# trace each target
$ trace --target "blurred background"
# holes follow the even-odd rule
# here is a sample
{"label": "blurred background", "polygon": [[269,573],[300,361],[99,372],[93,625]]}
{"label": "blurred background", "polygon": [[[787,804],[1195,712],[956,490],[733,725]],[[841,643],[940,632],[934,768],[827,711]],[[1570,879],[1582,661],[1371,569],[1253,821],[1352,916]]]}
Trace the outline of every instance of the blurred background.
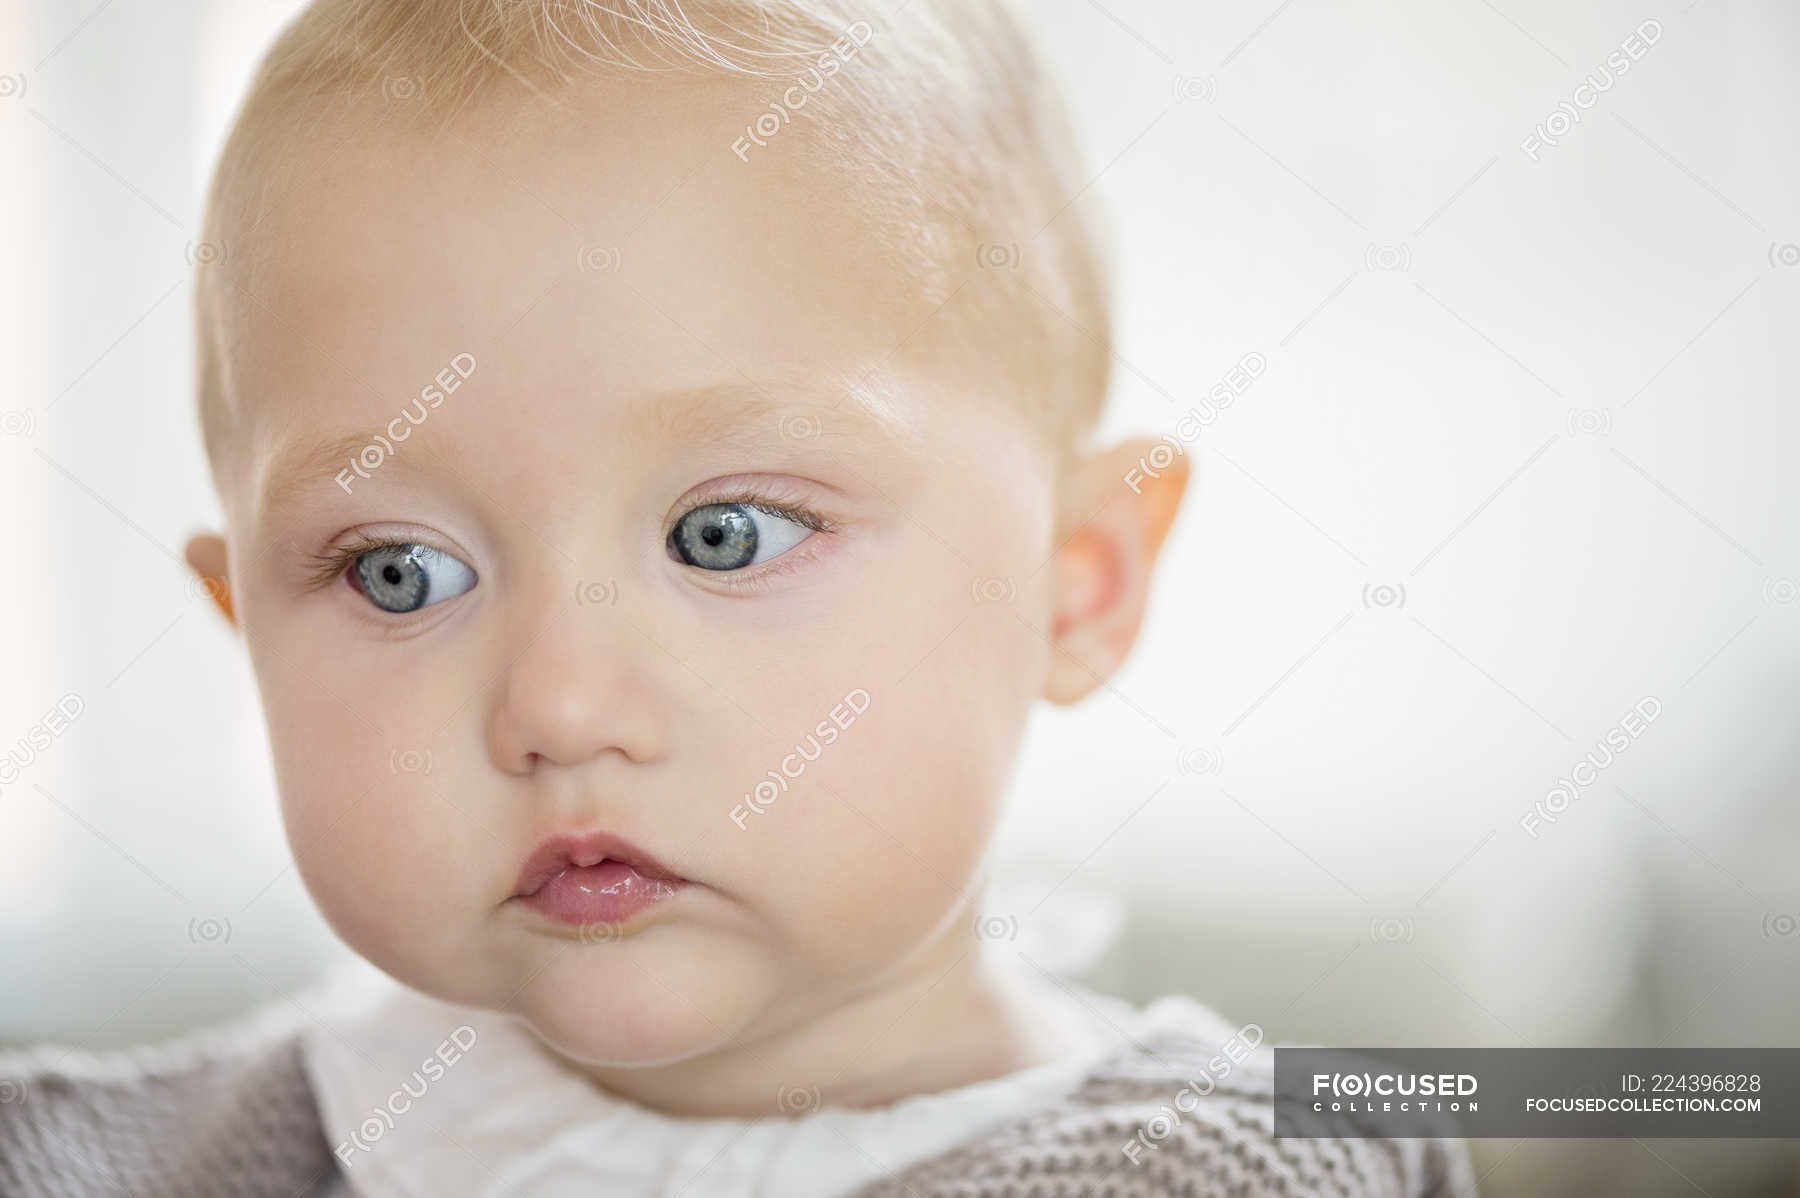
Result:
{"label": "blurred background", "polygon": [[[1800,505],[1795,498],[1800,298],[1800,11],[1786,0],[1680,0],[1664,6],[1558,0],[1255,1],[1043,0],[1029,11],[1069,93],[1114,245],[1120,342],[1109,432],[1162,435],[1197,468],[1138,650],[1110,686],[1079,708],[1037,714],[1002,833],[990,924],[1044,966],[1136,999],[1182,990],[1282,1041],[1353,1045],[1800,1046],[1800,878]],[[5,0],[0,25],[0,513],[9,566],[0,604],[0,835],[0,1042],[130,1043],[207,1023],[301,987],[345,952],[311,909],[283,842],[248,660],[179,562],[186,535],[218,520],[192,414],[191,295],[204,178],[256,58],[296,3]],[[1483,1141],[1475,1147],[1483,1194],[1800,1194],[1800,1152],[1777,1141]]]}

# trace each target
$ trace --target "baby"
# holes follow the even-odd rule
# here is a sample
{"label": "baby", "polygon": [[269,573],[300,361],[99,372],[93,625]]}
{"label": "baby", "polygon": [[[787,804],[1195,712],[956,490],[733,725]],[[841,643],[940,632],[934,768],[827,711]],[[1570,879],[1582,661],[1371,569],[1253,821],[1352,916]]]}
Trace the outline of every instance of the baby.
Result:
{"label": "baby", "polygon": [[287,834],[304,884],[340,938],[375,969],[286,1027],[261,1017],[114,1069],[62,1053],[23,1075],[28,1101],[0,1122],[0,1191],[276,1194],[1410,1194],[1473,1192],[1456,1142],[1274,1139],[1263,1034],[1175,996],[1138,1010],[995,952],[975,933],[985,854],[1033,702],[1073,703],[1104,683],[1131,649],[1186,478],[1183,464],[1146,474],[1147,442],[1089,445],[1110,377],[1109,306],[1066,121],[1015,20],[993,1],[316,0],[284,34],[260,70],[217,166],[197,306],[200,416],[226,528],[191,540],[186,557],[248,646],[266,713]]}

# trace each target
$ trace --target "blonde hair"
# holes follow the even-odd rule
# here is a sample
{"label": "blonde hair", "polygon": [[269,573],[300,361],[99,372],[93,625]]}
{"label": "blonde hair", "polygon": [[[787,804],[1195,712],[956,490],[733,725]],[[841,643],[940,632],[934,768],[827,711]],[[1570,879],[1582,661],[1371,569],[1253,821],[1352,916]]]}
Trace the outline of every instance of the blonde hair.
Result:
{"label": "blonde hair", "polygon": [[[1092,428],[1105,401],[1112,355],[1109,302],[1093,230],[1080,202],[1087,191],[1063,106],[1005,0],[908,0],[888,19],[872,0],[314,0],[284,31],[261,63],[220,156],[207,202],[204,240],[226,245],[226,219],[251,217],[283,152],[279,134],[321,119],[333,105],[387,99],[379,120],[446,123],[502,78],[544,97],[587,74],[647,71],[777,80],[807,86],[803,105],[750,111],[746,139],[764,122],[811,121],[817,144],[805,148],[865,184],[877,244],[902,265],[928,307],[963,318],[951,340],[968,359],[1004,370],[1053,443],[1066,447]],[[236,421],[220,325],[222,294],[208,266],[196,282],[197,381],[202,432],[215,475]],[[828,86],[811,87],[834,46],[856,58],[837,57]]]}

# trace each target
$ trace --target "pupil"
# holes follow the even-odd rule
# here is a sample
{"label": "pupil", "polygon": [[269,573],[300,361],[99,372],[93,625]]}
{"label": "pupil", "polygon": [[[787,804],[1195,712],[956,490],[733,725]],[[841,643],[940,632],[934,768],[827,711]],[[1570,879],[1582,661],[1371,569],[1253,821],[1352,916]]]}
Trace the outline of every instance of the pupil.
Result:
{"label": "pupil", "polygon": [[395,565],[389,564],[383,568],[383,579],[391,585],[398,585],[402,579],[402,575],[399,569]]}
{"label": "pupil", "polygon": [[701,538],[708,546],[718,546],[724,539],[725,534],[723,529],[716,524],[707,526],[701,533]]}

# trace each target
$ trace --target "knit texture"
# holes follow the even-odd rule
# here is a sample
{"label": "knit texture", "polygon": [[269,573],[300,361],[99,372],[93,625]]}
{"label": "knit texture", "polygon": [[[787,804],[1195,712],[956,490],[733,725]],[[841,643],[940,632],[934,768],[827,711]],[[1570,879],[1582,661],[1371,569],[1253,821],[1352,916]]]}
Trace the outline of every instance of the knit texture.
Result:
{"label": "knit texture", "polygon": [[1478,1192],[1464,1143],[1458,1139],[1350,1139],[1358,1129],[1353,1117],[1296,1112],[1295,1125],[1327,1138],[1273,1138],[1273,1054],[1265,1047],[1235,1062],[1218,1042],[1164,1033],[1106,1061],[1065,1101],[858,1191],[854,1198],[1161,1198],[1473,1198]]}
{"label": "knit texture", "polygon": [[[1473,1198],[1475,1187],[1465,1149],[1456,1140],[1274,1139],[1272,1120],[1272,1055],[1265,1047],[1222,1070],[1221,1044],[1178,1034],[1159,1034],[1097,1066],[1070,1098],[858,1190],[855,1198],[1124,1198],[1176,1195],[1230,1198]],[[293,1015],[271,1012],[154,1048],[97,1054],[49,1048],[0,1057],[0,1194],[8,1198],[65,1198],[126,1194],[149,1198],[317,1198],[341,1181],[323,1135]],[[1354,1126],[1342,1120],[1318,1128],[1338,1135]]]}
{"label": "knit texture", "polygon": [[7,1198],[119,1198],[313,1198],[335,1177],[337,1167],[321,1129],[293,1014],[274,1007],[217,1027],[152,1046],[104,1052],[79,1051],[50,1046],[0,1055],[0,1194]]}

